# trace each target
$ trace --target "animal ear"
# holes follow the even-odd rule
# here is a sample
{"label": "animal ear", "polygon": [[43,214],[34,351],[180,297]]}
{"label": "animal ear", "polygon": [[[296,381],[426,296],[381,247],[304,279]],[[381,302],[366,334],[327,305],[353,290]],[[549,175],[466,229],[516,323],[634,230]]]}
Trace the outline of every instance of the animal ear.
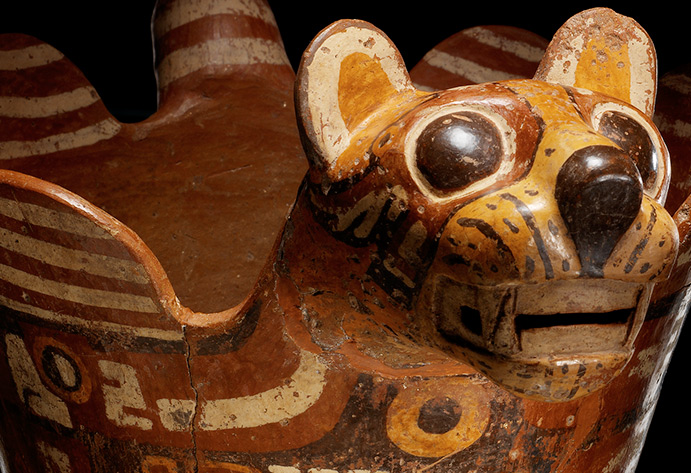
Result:
{"label": "animal ear", "polygon": [[535,79],[597,91],[630,103],[649,116],[653,115],[656,93],[657,71],[657,62],[655,50],[651,39],[642,27],[635,21],[605,8],[594,8],[580,13],[568,20],[555,34],[535,75]]}
{"label": "animal ear", "polygon": [[369,146],[378,132],[374,122],[396,114],[397,106],[419,94],[412,84],[400,53],[386,35],[369,23],[355,20],[341,20],[324,29],[312,42],[304,54],[297,75],[295,98],[299,125],[304,145],[312,167],[326,174],[329,180],[336,181],[355,174],[367,166]]}

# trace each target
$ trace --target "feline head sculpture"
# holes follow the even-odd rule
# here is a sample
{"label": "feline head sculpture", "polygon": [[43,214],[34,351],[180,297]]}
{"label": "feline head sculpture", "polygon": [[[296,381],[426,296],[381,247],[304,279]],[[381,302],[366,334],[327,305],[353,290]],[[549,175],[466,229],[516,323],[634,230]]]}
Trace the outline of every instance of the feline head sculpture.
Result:
{"label": "feline head sculpture", "polygon": [[[296,81],[265,0],[159,1],[154,19],[161,108],[142,123],[125,124],[112,117],[84,76],[58,50],[26,35],[3,35],[0,62],[0,135],[0,374],[0,470],[99,472],[241,472],[245,473],[517,471],[545,472],[632,471],[637,460],[665,370],[690,302],[690,197],[672,217],[662,208],[670,178],[670,158],[651,119],[656,89],[655,55],[649,38],[635,22],[602,8],[577,14],[556,34],[532,80],[514,78],[438,91],[415,85],[391,41],[375,27],[362,21],[343,20],[322,31],[306,50]],[[480,39],[504,47],[504,37],[488,26]],[[673,182],[690,182],[682,165]],[[295,92],[298,128],[290,99]]]}
{"label": "feline head sculpture", "polygon": [[418,90],[411,81],[398,51],[383,33],[366,22],[344,21],[331,25],[316,38],[306,52],[298,74],[296,101],[303,140],[310,163],[308,190],[315,217],[334,236],[349,245],[377,247],[367,273],[394,298],[413,309],[412,332],[416,338],[470,364],[510,391],[540,400],[569,400],[602,387],[626,366],[644,318],[653,285],[666,278],[676,258],[678,239],[675,223],[663,207],[669,182],[669,158],[664,142],[651,119],[656,91],[655,55],[649,38],[635,22],[598,8],[575,16],[555,35],[533,80],[511,80],[430,92]]}

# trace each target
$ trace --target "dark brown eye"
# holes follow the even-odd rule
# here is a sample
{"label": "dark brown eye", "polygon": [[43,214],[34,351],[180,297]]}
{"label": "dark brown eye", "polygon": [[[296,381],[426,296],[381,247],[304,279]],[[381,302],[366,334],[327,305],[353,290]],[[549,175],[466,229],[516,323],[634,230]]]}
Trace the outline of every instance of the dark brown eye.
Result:
{"label": "dark brown eye", "polygon": [[606,111],[602,116],[599,122],[598,131],[621,147],[635,163],[641,176],[645,190],[651,190],[657,181],[658,163],[659,158],[657,149],[648,132],[638,121],[631,117],[615,111]]}
{"label": "dark brown eye", "polygon": [[416,146],[416,157],[417,167],[430,185],[442,191],[456,191],[496,172],[500,165],[504,152],[500,132],[495,124],[482,114],[468,111],[459,111],[439,118],[429,123],[418,138]]}

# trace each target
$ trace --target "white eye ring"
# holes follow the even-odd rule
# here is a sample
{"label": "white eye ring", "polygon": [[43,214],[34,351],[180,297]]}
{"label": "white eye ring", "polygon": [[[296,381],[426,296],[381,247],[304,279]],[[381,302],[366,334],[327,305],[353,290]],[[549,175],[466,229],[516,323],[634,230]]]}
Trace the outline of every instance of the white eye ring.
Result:
{"label": "white eye ring", "polygon": [[659,132],[652,122],[648,119],[638,110],[624,104],[612,102],[603,102],[598,104],[592,109],[591,120],[594,129],[598,130],[601,122],[604,116],[607,112],[614,112],[619,113],[636,121],[648,134],[655,148],[657,158],[656,167],[656,178],[650,189],[644,190],[645,194],[657,201],[658,203],[663,204],[666,199],[670,181],[670,163],[668,150]]}
{"label": "white eye ring", "polygon": [[[510,174],[515,165],[516,143],[516,132],[500,114],[481,106],[465,104],[449,104],[435,109],[430,113],[419,119],[411,128],[404,147],[404,152],[407,165],[413,179],[420,190],[429,198],[438,202],[444,202],[471,194],[486,187]],[[494,124],[500,132],[502,149],[504,150],[504,156],[497,170],[491,174],[455,192],[442,192],[434,187],[424,176],[417,165],[417,155],[416,151],[419,138],[425,129],[438,118],[460,112],[472,112],[482,116]]]}

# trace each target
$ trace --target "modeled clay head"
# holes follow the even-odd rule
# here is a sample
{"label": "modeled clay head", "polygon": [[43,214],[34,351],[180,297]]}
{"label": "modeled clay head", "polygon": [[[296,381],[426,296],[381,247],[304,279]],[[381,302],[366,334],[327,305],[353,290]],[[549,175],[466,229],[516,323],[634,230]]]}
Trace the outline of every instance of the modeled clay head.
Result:
{"label": "modeled clay head", "polygon": [[322,31],[306,52],[298,75],[297,107],[307,153],[311,163],[311,197],[317,219],[339,239],[353,246],[375,245],[378,250],[368,273],[393,297],[411,308],[418,338],[471,365],[514,393],[542,400],[569,400],[599,388],[620,372],[631,356],[636,336],[642,324],[654,283],[665,279],[676,257],[678,242],[676,227],[663,206],[670,176],[667,149],[651,120],[656,88],[655,54],[649,38],[635,22],[599,8],[576,15],[555,35],[534,79],[505,81],[432,92],[419,91],[411,82],[398,51],[384,34],[366,22],[342,21]]}

